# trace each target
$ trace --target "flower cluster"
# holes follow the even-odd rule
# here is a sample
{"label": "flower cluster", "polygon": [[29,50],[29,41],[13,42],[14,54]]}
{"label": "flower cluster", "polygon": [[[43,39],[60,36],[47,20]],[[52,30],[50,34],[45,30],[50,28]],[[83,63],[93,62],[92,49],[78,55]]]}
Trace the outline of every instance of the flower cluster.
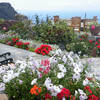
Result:
{"label": "flower cluster", "polygon": [[31,88],[30,92],[33,96],[33,94],[38,95],[40,92],[41,94],[41,88],[35,85],[34,84],[33,88]]}
{"label": "flower cluster", "polygon": [[[99,100],[100,98],[100,84],[95,78],[95,82],[92,78],[95,76],[93,74],[89,72],[91,66],[84,62],[81,62],[81,61],[78,55],[73,53],[74,52],[62,52],[60,49],[56,51],[55,55],[49,58],[50,59],[38,60],[34,59],[36,58],[31,57],[26,60],[21,61],[17,61],[13,67],[9,66],[1,66],[0,68],[0,72],[2,83],[0,87],[4,87],[0,89],[4,91],[5,91],[10,99],[18,100],[22,99],[27,100],[41,100],[39,99],[46,100],[90,100]],[[14,91],[18,90],[17,91],[17,92]]]}
{"label": "flower cluster", "polygon": [[7,44],[11,46],[13,46],[24,49],[28,50],[29,48],[28,49],[29,42],[25,42],[25,43],[21,41],[19,41],[19,38],[12,38],[8,40]]}
{"label": "flower cluster", "polygon": [[[83,41],[85,44],[85,48],[89,48],[88,49],[87,51],[90,52],[91,55],[93,51],[92,52],[90,51],[95,49],[96,55],[94,56],[100,56],[100,39],[95,40],[97,41],[92,40],[88,40],[88,35],[84,34],[86,35],[82,35],[80,39],[81,44]],[[94,30],[94,25],[93,28]]]}
{"label": "flower cluster", "polygon": [[12,38],[8,40],[7,39],[7,44],[11,46],[17,45],[16,44],[19,40],[19,38]]}
{"label": "flower cluster", "polygon": [[52,50],[51,46],[43,44],[35,50],[36,53],[44,55],[48,55],[51,50]]}

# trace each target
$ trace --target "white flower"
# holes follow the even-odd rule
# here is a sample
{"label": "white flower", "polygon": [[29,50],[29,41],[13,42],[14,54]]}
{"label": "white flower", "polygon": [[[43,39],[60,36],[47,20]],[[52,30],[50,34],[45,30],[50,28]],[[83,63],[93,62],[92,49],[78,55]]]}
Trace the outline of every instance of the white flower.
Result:
{"label": "white flower", "polygon": [[78,90],[80,94],[79,99],[82,100],[86,100],[88,98],[86,94],[86,93],[83,92],[83,90],[79,89]]}
{"label": "white flower", "polygon": [[5,84],[4,83],[0,83],[0,92],[5,90]]}
{"label": "white flower", "polygon": [[63,89],[63,86],[61,85],[58,86],[60,87],[58,88]]}
{"label": "white flower", "polygon": [[54,85],[53,88],[54,90],[57,94],[61,92],[61,88],[60,90],[59,86]]}
{"label": "white flower", "polygon": [[86,94],[82,94],[84,95],[80,95],[79,98],[81,100],[87,100],[88,96],[87,98]]}
{"label": "white flower", "polygon": [[65,72],[66,72],[66,69],[63,64],[58,64],[58,67],[60,71]]}
{"label": "white flower", "polygon": [[80,94],[83,94],[84,93],[83,90],[79,89],[78,90]]}
{"label": "white flower", "polygon": [[36,77],[33,81],[32,79],[31,85],[33,85],[37,82],[37,78]]}
{"label": "white flower", "polygon": [[59,72],[57,75],[57,78],[60,79],[64,77],[64,73],[63,72]]}
{"label": "white flower", "polygon": [[53,84],[52,83],[48,83],[44,85],[46,86],[46,88],[51,91],[53,90]]}
{"label": "white flower", "polygon": [[82,71],[79,67],[75,67],[74,70],[74,72],[78,74],[79,73]]}
{"label": "white flower", "polygon": [[10,81],[10,78],[6,75],[4,75],[3,78],[3,82],[6,83]]}
{"label": "white flower", "polygon": [[89,80],[87,78],[83,81],[83,85],[86,86],[88,83],[89,85]]}
{"label": "white flower", "polygon": [[62,53],[61,49],[56,50],[56,53],[55,54],[59,55],[63,54]]}
{"label": "white flower", "polygon": [[50,63],[57,63],[57,58],[55,57],[50,57],[49,59]]}
{"label": "white flower", "polygon": [[64,96],[62,99],[62,100],[66,100]]}
{"label": "white flower", "polygon": [[76,80],[74,79],[79,80],[80,78],[80,73],[75,73],[73,76],[73,80]]}
{"label": "white flower", "polygon": [[78,91],[76,89],[75,91],[75,96],[79,95],[78,94]]}
{"label": "white flower", "polygon": [[67,61],[67,59],[65,55],[64,55],[62,59],[62,62],[63,60],[65,64]]}
{"label": "white flower", "polygon": [[51,80],[48,76],[48,78],[46,78],[44,85],[45,83],[45,85],[49,83],[50,84],[51,84]]}

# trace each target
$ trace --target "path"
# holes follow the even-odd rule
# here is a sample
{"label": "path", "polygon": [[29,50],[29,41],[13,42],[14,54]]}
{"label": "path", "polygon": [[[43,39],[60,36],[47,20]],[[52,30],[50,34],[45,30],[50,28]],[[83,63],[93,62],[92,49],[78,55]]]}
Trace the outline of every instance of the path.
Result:
{"label": "path", "polygon": [[19,59],[20,60],[24,59],[31,56],[35,56],[33,57],[37,60],[40,59],[44,59],[49,58],[47,56],[43,56],[35,53],[33,52],[28,51],[23,49],[15,48],[17,47],[10,46],[3,44],[0,43],[0,54],[8,52],[10,52],[12,57],[14,60],[15,61]]}

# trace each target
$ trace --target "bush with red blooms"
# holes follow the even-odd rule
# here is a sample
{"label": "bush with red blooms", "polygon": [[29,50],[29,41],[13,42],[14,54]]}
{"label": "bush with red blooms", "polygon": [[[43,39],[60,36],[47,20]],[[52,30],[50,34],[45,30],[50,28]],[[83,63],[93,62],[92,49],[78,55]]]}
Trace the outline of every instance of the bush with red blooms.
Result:
{"label": "bush with red blooms", "polygon": [[19,38],[10,38],[9,41],[8,39],[6,44],[10,45],[11,46],[15,46],[15,47],[24,49],[28,50],[29,48],[28,49],[29,42],[25,42],[25,43],[21,41],[19,41]]}
{"label": "bush with red blooms", "polygon": [[90,88],[90,86],[85,86],[85,88],[84,89],[90,93],[91,95],[92,93],[92,92]]}
{"label": "bush with red blooms", "polygon": [[48,93],[46,93],[45,96],[45,100],[52,100],[52,96]]}
{"label": "bush with red blooms", "polygon": [[93,95],[89,95],[88,98],[88,100],[100,100],[97,96]]}
{"label": "bush with red blooms", "polygon": [[63,88],[60,93],[57,94],[58,99],[56,100],[62,100],[63,98],[64,97],[69,98],[71,94],[69,90],[70,89]]}
{"label": "bush with red blooms", "polygon": [[24,42],[20,41],[18,42],[17,42],[15,46],[19,48],[20,48],[28,50],[29,48],[28,49],[29,42],[22,43]]}
{"label": "bush with red blooms", "polygon": [[11,38],[6,41],[8,43],[5,43],[11,46],[17,45],[16,44],[18,41],[19,43],[19,38]]}
{"label": "bush with red blooms", "polygon": [[48,55],[51,50],[52,50],[51,46],[42,44],[42,45],[35,50],[36,53],[44,55]]}
{"label": "bush with red blooms", "polygon": [[[93,56],[90,54],[93,54],[93,52],[96,52],[96,56],[100,56],[100,39],[96,40],[97,41],[92,40],[88,40],[88,34],[83,34],[85,35],[81,35],[79,40],[72,44],[71,43],[71,47],[70,45],[68,49],[70,50],[68,51],[73,51],[75,53],[79,53],[77,52],[81,51],[81,56],[85,55],[85,54],[89,56]],[[95,50],[94,51],[94,49],[95,49]]]}

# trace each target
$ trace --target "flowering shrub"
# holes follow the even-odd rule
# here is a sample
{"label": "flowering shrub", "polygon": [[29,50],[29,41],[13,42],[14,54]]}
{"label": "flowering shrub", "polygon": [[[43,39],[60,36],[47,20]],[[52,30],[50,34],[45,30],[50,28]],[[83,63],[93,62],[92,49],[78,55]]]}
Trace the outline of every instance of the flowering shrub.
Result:
{"label": "flowering shrub", "polygon": [[48,55],[51,50],[52,50],[51,46],[47,45],[43,45],[45,44],[42,45],[34,51],[36,52],[36,53],[44,55]]}
{"label": "flowering shrub", "polygon": [[1,29],[3,33],[4,32],[9,31],[9,29],[15,22],[16,24],[16,21],[12,21],[4,20],[0,25],[0,31]]}
{"label": "flowering shrub", "polygon": [[39,59],[37,62],[37,60],[31,57],[29,58],[25,61],[17,61],[13,67],[9,65],[10,66],[0,66],[1,80],[0,87],[2,86],[2,88],[0,88],[0,90],[3,91],[8,94],[9,100],[100,100],[100,83],[95,79],[94,81],[92,73],[90,73],[90,65],[86,64],[81,62],[80,58],[75,54],[73,52],[67,53],[62,52],[61,50],[57,50],[55,55],[48,59],[40,61]]}
{"label": "flowering shrub", "polygon": [[39,17],[37,15],[36,18],[36,23],[33,29],[35,30],[33,30],[35,34],[34,35],[34,36],[36,40],[40,40],[44,43],[55,44],[64,43],[62,44],[66,43],[64,44],[69,43],[70,43],[75,35],[74,33],[73,35],[72,28],[70,27],[68,27],[66,22],[64,21],[59,21],[56,23],[52,23],[51,20],[48,19],[48,17],[47,17],[47,21],[46,22],[44,21],[40,21]]}
{"label": "flowering shrub", "polygon": [[5,43],[11,46],[17,45],[16,44],[19,40],[19,38],[8,38],[10,39],[6,41],[8,43]]}
{"label": "flowering shrub", "polygon": [[25,42],[25,43],[21,41],[19,41],[19,38],[15,38],[17,37],[13,38],[9,38],[6,42],[8,43],[5,43],[11,46],[15,46],[15,47],[24,49],[28,50],[29,48],[28,49],[29,42]]}
{"label": "flowering shrub", "polygon": [[95,56],[100,56],[100,39],[96,40],[97,41],[92,40],[88,40],[88,34],[83,34],[85,35],[81,35],[80,38],[81,39],[78,39],[72,43],[66,45],[67,52],[68,51],[73,51],[73,52],[81,55],[81,56],[85,55],[90,56],[92,56],[92,54],[94,51],[93,52],[94,48],[96,53]]}

